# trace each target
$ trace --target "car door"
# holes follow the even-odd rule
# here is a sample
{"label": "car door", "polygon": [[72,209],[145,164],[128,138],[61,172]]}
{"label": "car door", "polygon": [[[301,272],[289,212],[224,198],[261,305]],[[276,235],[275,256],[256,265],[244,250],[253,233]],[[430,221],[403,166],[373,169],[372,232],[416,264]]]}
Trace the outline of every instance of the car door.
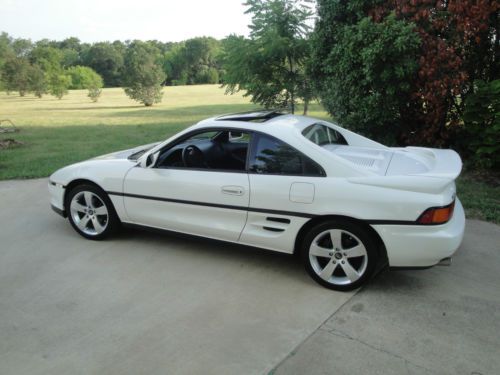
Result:
{"label": "car door", "polygon": [[293,252],[296,235],[302,226],[313,216],[313,212],[317,204],[315,197],[318,188],[326,175],[323,169],[319,165],[297,150],[283,142],[266,134],[259,133],[253,138],[249,161],[249,175],[251,194],[247,222],[240,238],[241,243],[252,244],[283,252]]}
{"label": "car door", "polygon": [[[230,241],[237,241],[245,224],[249,199],[249,181],[246,169],[246,153],[244,147],[248,149],[249,137],[238,137],[238,144],[223,144],[212,140],[222,132],[206,129],[161,150],[155,166],[150,168],[136,167],[131,169],[124,180],[124,203],[129,218],[137,224]],[[193,153],[188,164],[182,159],[182,153],[194,146],[202,155]],[[227,136],[228,143],[232,137]]]}

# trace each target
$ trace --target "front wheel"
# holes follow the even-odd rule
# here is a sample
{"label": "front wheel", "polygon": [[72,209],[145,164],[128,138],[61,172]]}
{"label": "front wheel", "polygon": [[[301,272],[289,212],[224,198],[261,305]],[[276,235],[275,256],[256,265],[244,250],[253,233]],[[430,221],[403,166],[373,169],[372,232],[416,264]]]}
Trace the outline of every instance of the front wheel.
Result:
{"label": "front wheel", "polygon": [[97,187],[92,185],[80,185],[71,190],[66,198],[66,202],[65,206],[68,213],[68,217],[71,224],[76,231],[85,238],[95,240],[100,240],[108,236],[118,228],[119,222],[113,206],[110,200],[104,191]]}
{"label": "front wheel", "polygon": [[330,289],[342,291],[352,290],[359,287],[373,274],[377,260],[377,252],[376,243],[369,232],[362,226],[352,222],[331,220],[314,226],[305,237],[301,249],[301,257],[307,271],[316,282]]}

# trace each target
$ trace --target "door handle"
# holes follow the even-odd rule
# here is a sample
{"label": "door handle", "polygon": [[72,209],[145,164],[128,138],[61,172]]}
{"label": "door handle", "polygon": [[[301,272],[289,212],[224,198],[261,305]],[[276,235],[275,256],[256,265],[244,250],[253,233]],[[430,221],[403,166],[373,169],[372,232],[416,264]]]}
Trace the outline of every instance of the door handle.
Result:
{"label": "door handle", "polygon": [[223,186],[221,187],[221,191],[223,194],[236,195],[240,196],[244,194],[244,187],[240,186],[234,186],[230,185],[232,186]]}

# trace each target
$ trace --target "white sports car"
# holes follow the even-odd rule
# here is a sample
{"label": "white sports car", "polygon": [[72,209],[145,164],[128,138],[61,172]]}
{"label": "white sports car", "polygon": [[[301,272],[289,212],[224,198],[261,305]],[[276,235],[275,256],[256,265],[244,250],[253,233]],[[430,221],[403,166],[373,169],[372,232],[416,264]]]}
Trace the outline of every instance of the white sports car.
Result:
{"label": "white sports car", "polygon": [[50,176],[49,187],[52,209],[69,219],[76,232],[89,239],[103,239],[122,225],[160,229],[238,243],[280,252],[300,254],[309,274],[321,285],[338,290],[351,290],[366,281],[378,266],[421,268],[447,263],[462,241],[465,224],[464,210],[456,194],[455,181],[461,170],[461,159],[455,151],[414,147],[390,148],[328,122],[308,117],[285,114],[275,111],[258,111],[210,118],[190,127],[161,143],[109,154],[62,168]]}

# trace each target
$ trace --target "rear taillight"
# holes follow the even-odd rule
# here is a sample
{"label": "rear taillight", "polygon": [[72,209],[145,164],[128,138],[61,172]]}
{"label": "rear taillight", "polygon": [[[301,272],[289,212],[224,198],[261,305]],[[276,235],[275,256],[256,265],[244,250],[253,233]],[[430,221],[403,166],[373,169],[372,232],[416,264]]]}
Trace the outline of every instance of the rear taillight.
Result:
{"label": "rear taillight", "polygon": [[417,220],[417,223],[427,225],[438,224],[442,224],[448,222],[451,218],[453,214],[455,204],[455,200],[452,203],[446,206],[442,207],[436,207],[430,208],[423,212]]}

